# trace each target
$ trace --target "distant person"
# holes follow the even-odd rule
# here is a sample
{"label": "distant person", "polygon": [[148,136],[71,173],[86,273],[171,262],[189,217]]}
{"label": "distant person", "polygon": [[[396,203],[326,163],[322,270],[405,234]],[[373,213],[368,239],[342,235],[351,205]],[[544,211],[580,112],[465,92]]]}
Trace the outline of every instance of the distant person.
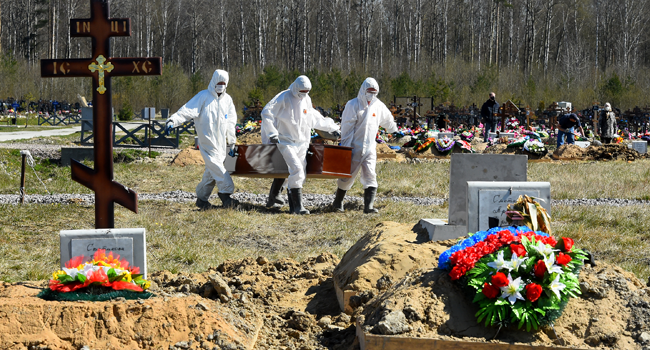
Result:
{"label": "distant person", "polygon": [[234,190],[234,184],[224,165],[227,149],[232,150],[236,142],[235,128],[237,119],[236,110],[231,97],[225,92],[229,78],[228,72],[221,70],[215,70],[207,90],[201,91],[175,113],[167,119],[166,130],[179,126],[189,120],[194,119],[198,140],[200,152],[205,162],[206,169],[202,179],[196,188],[197,199],[196,206],[203,210],[215,208],[208,200],[216,184],[218,188],[218,195],[224,207],[234,207],[240,203],[230,197]]}
{"label": "distant person", "polygon": [[373,208],[378,186],[376,176],[376,150],[377,144],[375,139],[379,126],[385,127],[387,133],[393,133],[398,130],[392,114],[382,101],[377,99],[379,88],[378,84],[374,78],[367,78],[363,83],[356,98],[349,101],[346,105],[342,115],[341,126],[341,146],[352,147],[351,178],[342,178],[338,180],[338,186],[334,201],[332,205],[333,209],[339,212],[343,212],[343,200],[347,191],[353,186],[356,177],[360,174],[360,181],[364,189],[364,213],[377,213],[378,209]]}
{"label": "distant person", "polygon": [[575,144],[574,133],[574,128],[577,126],[580,130],[581,135],[585,135],[584,131],[582,127],[579,119],[575,113],[569,113],[564,115],[559,119],[558,124],[557,146],[558,148],[564,144],[564,138],[566,135],[566,144]]}
{"label": "distant person", "polygon": [[488,142],[489,134],[491,131],[492,133],[496,132],[497,122],[495,114],[498,113],[499,105],[496,99],[494,92],[490,92],[488,100],[482,105],[481,110],[481,116],[483,120],[484,126],[484,142]]}
{"label": "distant person", "polygon": [[617,137],[617,129],[616,118],[615,114],[612,110],[610,103],[606,103],[603,110],[601,110],[599,120],[599,131],[601,140],[603,144],[610,144],[613,139]]}
{"label": "distant person", "polygon": [[[309,214],[302,204],[302,188],[306,178],[306,157],[311,139],[311,130],[316,129],[340,134],[340,127],[335,124],[333,119],[324,117],[313,107],[312,102],[308,94],[312,86],[308,76],[301,75],[288,88],[274,97],[264,108],[262,112],[262,122],[261,131],[263,144],[276,144],[286,163],[289,170],[289,176],[286,182],[289,190],[289,202],[291,212],[295,214]],[[267,206],[283,205],[279,195],[286,181],[280,177],[273,181],[270,191]]]}

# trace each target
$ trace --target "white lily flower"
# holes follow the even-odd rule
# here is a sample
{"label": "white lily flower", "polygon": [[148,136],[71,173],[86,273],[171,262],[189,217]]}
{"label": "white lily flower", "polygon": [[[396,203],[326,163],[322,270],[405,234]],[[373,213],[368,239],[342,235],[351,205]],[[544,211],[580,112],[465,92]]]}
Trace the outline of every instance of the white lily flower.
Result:
{"label": "white lily flower", "polygon": [[67,268],[63,267],[62,270],[69,276],[73,278],[77,278],[76,277],[79,272],[80,271],[76,268]]}
{"label": "white lily flower", "polygon": [[547,256],[551,254],[555,251],[558,251],[554,249],[549,245],[542,243],[544,242],[539,241],[535,243],[537,244],[531,246],[542,255],[546,257]]}
{"label": "white lily flower", "polygon": [[518,279],[513,280],[511,274],[508,274],[508,278],[509,284],[504,287],[500,287],[502,293],[501,298],[507,298],[510,303],[514,304],[518,298],[520,300],[525,300],[520,293],[521,288],[520,283],[521,285],[521,277],[516,278]]}
{"label": "white lily flower", "polygon": [[518,255],[513,253],[512,255],[510,265],[511,263],[512,268],[514,271],[518,271],[518,270],[528,258],[526,257],[521,258],[517,256]]}
{"label": "white lily flower", "polygon": [[560,291],[564,289],[567,286],[564,284],[559,282],[560,275],[557,275],[555,279],[553,280],[549,286],[550,289],[555,293],[559,300],[560,296]]}
{"label": "white lily flower", "polygon": [[88,278],[90,277],[91,273],[97,270],[97,266],[95,266],[91,265],[93,264],[87,263],[83,266],[83,270],[79,271]]}
{"label": "white lily flower", "polygon": [[504,260],[504,251],[499,251],[496,260],[492,262],[487,263],[488,266],[493,268],[497,271],[499,271],[502,269],[508,269],[510,272],[513,268],[511,262]]}
{"label": "white lily flower", "polygon": [[556,260],[555,259],[555,255],[556,254],[552,253],[548,256],[545,256],[543,260],[549,273],[555,273],[562,274],[563,270],[561,266],[557,265],[555,265]]}

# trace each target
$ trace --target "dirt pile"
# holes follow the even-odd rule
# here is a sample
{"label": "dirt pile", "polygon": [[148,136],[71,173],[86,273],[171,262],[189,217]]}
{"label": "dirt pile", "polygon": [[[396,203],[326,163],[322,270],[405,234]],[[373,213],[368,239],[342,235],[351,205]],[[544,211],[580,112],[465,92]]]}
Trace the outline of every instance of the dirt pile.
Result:
{"label": "dirt pile", "polygon": [[261,128],[258,128],[252,131],[238,136],[237,139],[237,144],[246,145],[258,144],[262,144],[261,132]]}
{"label": "dirt pile", "polygon": [[582,159],[584,156],[585,149],[581,147],[574,145],[568,144],[564,144],[558,148],[554,151],[553,155],[558,158],[571,159]]}
{"label": "dirt pile", "polygon": [[491,146],[484,149],[483,153],[492,154],[521,154],[521,150],[520,148],[512,147],[508,148],[506,144],[498,143],[500,144],[495,144]]}
{"label": "dirt pile", "polygon": [[186,148],[177,154],[170,164],[175,166],[198,165],[203,165],[205,164],[200,152],[201,151],[191,148]]}
{"label": "dirt pile", "polygon": [[633,161],[639,159],[647,158],[647,154],[640,154],[635,150],[627,147],[627,145],[621,144],[607,144],[600,146],[590,146],[585,150],[584,155],[588,160],[614,160]]}

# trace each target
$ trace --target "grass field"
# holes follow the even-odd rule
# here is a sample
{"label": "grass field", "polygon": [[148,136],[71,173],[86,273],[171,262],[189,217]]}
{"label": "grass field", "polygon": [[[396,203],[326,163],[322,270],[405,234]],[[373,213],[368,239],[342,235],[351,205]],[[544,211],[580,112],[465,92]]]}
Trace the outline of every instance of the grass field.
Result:
{"label": "grass field", "polygon": [[[227,259],[261,255],[271,258],[290,257],[298,260],[324,252],[332,252],[340,257],[361,236],[382,221],[394,221],[414,226],[422,218],[443,218],[448,216],[447,206],[417,206],[409,203],[379,202],[380,215],[363,215],[353,203],[344,214],[331,213],[323,208],[313,208],[311,216],[289,216],[284,208],[282,212],[269,211],[259,206],[247,205],[241,210],[218,209],[199,213],[191,202],[184,204],[141,200],[139,215],[117,206],[115,216],[116,227],[144,227],[147,231],[149,269],[154,270],[166,269],[175,272],[200,272]],[[58,231],[66,229],[91,229],[94,224],[94,208],[81,205],[41,205],[29,204],[22,206],[0,205],[3,218],[0,227],[0,280],[10,281],[43,279],[58,266]],[[553,206],[552,213],[554,234],[575,238],[577,245],[591,251],[598,259],[619,264],[645,281],[650,276],[650,232],[646,226],[650,219],[650,206],[618,207],[605,206],[587,207]],[[601,197],[610,198],[647,199],[650,192],[650,161],[632,162],[529,163],[529,181],[550,181],[554,199],[593,198]],[[379,163],[377,167],[380,185],[379,196],[392,195],[419,197],[447,197],[449,189],[449,162],[418,164]],[[115,163],[115,180],[142,193],[153,193],[176,190],[193,191],[204,170],[202,166],[175,167],[157,164]],[[70,170],[42,161],[34,167],[52,193],[92,193],[70,179]],[[20,159],[18,151],[0,149],[0,194],[18,194]],[[270,179],[234,178],[237,190],[267,195]],[[335,181],[309,179],[304,189],[305,193],[333,194],[336,187]],[[32,171],[28,169],[27,194],[46,193]],[[358,196],[363,193],[358,181],[349,193]]]}

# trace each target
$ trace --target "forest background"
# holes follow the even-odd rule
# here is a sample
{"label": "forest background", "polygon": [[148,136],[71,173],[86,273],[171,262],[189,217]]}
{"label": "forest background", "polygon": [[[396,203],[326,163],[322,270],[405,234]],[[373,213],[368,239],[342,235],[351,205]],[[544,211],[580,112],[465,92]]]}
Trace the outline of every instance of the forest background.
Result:
{"label": "forest background", "polygon": [[[116,111],[125,106],[138,110],[144,106],[177,110],[197,92],[206,88],[214,69],[221,68],[231,72],[228,90],[239,109],[256,98],[265,103],[288,86],[301,73],[312,79],[312,99],[315,105],[330,108],[356,97],[361,82],[368,76],[376,77],[380,85],[380,98],[385,102],[392,101],[393,95],[433,97],[435,105],[448,101],[458,106],[482,104],[489,91],[496,91],[498,101],[509,100],[542,109],[554,101],[571,101],[576,108],[590,108],[592,104],[609,102],[621,109],[647,106],[650,87],[650,30],[650,1],[644,0],[112,0],[110,4],[111,18],[131,18],[132,37],[112,38],[112,57],[162,56],[164,65],[163,75],[158,77],[121,77],[113,79],[113,101]],[[69,19],[89,17],[89,0],[1,0],[0,5],[0,99],[11,97],[31,101],[41,99],[77,102],[77,94],[91,98],[91,80],[86,78],[40,79],[40,58],[84,58],[90,55],[90,38],[69,38]]]}

